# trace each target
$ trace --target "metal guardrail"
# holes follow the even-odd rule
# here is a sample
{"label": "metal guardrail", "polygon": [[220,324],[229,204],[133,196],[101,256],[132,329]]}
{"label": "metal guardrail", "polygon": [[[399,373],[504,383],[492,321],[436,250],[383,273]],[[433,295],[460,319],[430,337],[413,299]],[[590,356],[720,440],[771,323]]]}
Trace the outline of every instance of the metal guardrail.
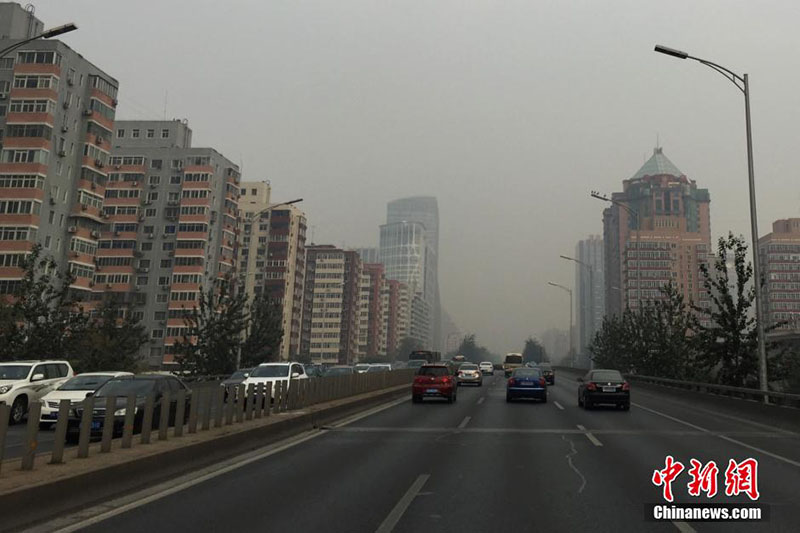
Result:
{"label": "metal guardrail", "polygon": [[[685,381],[675,379],[635,374],[624,374],[625,378],[632,382],[640,382],[716,395],[732,397],[743,399],[762,401],[766,397],[770,404],[794,407],[800,407],[800,394],[771,391],[764,391],[757,389],[699,382]],[[589,370],[570,367],[555,367],[558,369],[585,372]]]}
{"label": "metal guardrail", "polygon": [[[67,400],[61,400],[54,432],[55,438],[49,464],[64,463],[64,450],[68,439],[77,443],[77,459],[90,458],[90,443],[93,439],[101,441],[100,454],[133,447],[137,440],[133,438],[138,425],[138,445],[148,445],[152,439],[165,440],[233,424],[247,423],[252,420],[328,402],[411,383],[416,370],[410,368],[391,371],[278,381],[274,383],[221,386],[212,382],[197,382],[192,392],[179,391],[173,400],[166,392],[157,400],[153,395],[145,397],[143,406],[135,396],[102,398],[88,397],[76,408]],[[31,402],[26,428],[25,449],[21,461],[21,470],[32,470],[42,454],[37,454],[41,402]],[[0,404],[0,467],[4,456],[6,436],[9,422],[9,406]],[[119,407],[118,400],[125,406]]]}

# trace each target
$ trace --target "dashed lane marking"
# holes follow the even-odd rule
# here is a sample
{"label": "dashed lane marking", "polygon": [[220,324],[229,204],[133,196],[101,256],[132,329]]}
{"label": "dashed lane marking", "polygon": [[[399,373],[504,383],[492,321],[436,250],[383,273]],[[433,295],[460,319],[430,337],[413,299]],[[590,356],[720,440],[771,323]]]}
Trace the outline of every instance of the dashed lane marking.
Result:
{"label": "dashed lane marking", "polygon": [[555,401],[552,403],[560,410],[564,410],[564,408],[559,402]]}
{"label": "dashed lane marking", "polygon": [[590,432],[586,431],[586,428],[582,425],[577,425],[577,428],[582,431],[583,431],[585,435],[595,446],[599,447],[603,446],[602,442],[601,442]]}
{"label": "dashed lane marking", "polygon": [[471,419],[471,417],[467,415],[459,425],[458,428],[461,429],[465,428]]}
{"label": "dashed lane marking", "polygon": [[375,533],[391,533],[407,509],[429,478],[430,474],[422,474],[415,480],[377,529]]}

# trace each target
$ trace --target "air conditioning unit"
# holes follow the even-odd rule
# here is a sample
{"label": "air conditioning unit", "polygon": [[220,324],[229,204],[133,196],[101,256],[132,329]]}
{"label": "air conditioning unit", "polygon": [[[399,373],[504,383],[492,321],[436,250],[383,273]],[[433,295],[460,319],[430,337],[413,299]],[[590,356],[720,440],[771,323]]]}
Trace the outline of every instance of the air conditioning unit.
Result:
{"label": "air conditioning unit", "polygon": [[135,292],[139,292],[141,290],[139,286],[137,285],[133,287],[133,289]]}
{"label": "air conditioning unit", "polygon": [[81,204],[81,210],[86,211],[88,208],[89,207],[85,204]]}
{"label": "air conditioning unit", "polygon": [[51,197],[50,199],[49,197],[49,201],[50,205],[55,205],[56,203],[55,199]]}
{"label": "air conditioning unit", "polygon": [[161,288],[162,291],[165,292],[169,291],[170,290],[170,286],[168,285],[162,285]]}
{"label": "air conditioning unit", "polygon": [[144,215],[139,215],[138,220],[140,222],[144,221],[145,219]]}
{"label": "air conditioning unit", "polygon": [[154,183],[150,183],[149,186],[152,189],[156,189],[158,185]]}
{"label": "air conditioning unit", "polygon": [[121,169],[121,165],[114,165],[114,169],[117,170]]}
{"label": "air conditioning unit", "polygon": [[68,228],[68,232],[71,233],[76,233],[77,231],[77,227],[75,226],[69,226]]}
{"label": "air conditioning unit", "polygon": [[160,321],[159,320],[159,325],[164,326],[166,326],[167,322],[164,320]]}
{"label": "air conditioning unit", "polygon": [[133,187],[137,187],[138,186],[138,182],[137,181],[133,181],[132,184]]}
{"label": "air conditioning unit", "polygon": [[63,133],[67,133],[69,131],[69,127],[65,125],[61,127],[61,132]]}
{"label": "air conditioning unit", "polygon": [[74,84],[74,78],[67,78],[67,83],[69,86],[73,86]]}
{"label": "air conditioning unit", "polygon": [[148,238],[150,239],[154,239],[155,235],[153,233],[149,233],[151,234],[148,234]]}
{"label": "air conditioning unit", "polygon": [[65,150],[61,150],[58,152],[58,156],[61,157],[65,157],[67,155]]}
{"label": "air conditioning unit", "polygon": [[76,251],[75,251],[71,253],[71,255],[74,259],[75,258],[79,257],[79,253]]}
{"label": "air conditioning unit", "polygon": [[139,272],[142,273],[149,273],[149,268],[139,268]]}
{"label": "air conditioning unit", "polygon": [[90,188],[93,190],[95,190],[97,186],[95,182],[91,182]]}
{"label": "air conditioning unit", "polygon": [[63,105],[63,109],[67,109],[71,106],[70,105],[69,101],[64,101]]}
{"label": "air conditioning unit", "polygon": [[102,216],[103,219],[109,219],[110,217],[111,216],[107,213],[103,213]]}
{"label": "air conditioning unit", "polygon": [[83,116],[88,116],[86,117],[92,116],[93,112],[92,110],[87,109],[82,112]]}
{"label": "air conditioning unit", "polygon": [[100,265],[96,265],[95,271],[98,272],[102,270],[102,267]]}
{"label": "air conditioning unit", "polygon": [[90,234],[92,238],[99,238],[100,236],[100,232],[96,230],[92,230]]}
{"label": "air conditioning unit", "polygon": [[120,235],[120,231],[114,231],[114,236],[118,236]]}
{"label": "air conditioning unit", "polygon": [[0,100],[5,100],[7,98],[7,94],[5,93],[0,93]]}
{"label": "air conditioning unit", "polygon": [[143,203],[143,205],[148,206],[152,204],[153,203],[149,200],[145,200]]}
{"label": "air conditioning unit", "polygon": [[99,137],[96,137],[96,143],[97,145],[101,145],[103,143],[103,139]]}
{"label": "air conditioning unit", "polygon": [[117,99],[113,99],[112,102],[112,104],[115,108],[118,104],[118,100]]}
{"label": "air conditioning unit", "polygon": [[103,163],[100,159],[96,159],[95,161],[95,165],[99,168],[103,168],[104,164]]}

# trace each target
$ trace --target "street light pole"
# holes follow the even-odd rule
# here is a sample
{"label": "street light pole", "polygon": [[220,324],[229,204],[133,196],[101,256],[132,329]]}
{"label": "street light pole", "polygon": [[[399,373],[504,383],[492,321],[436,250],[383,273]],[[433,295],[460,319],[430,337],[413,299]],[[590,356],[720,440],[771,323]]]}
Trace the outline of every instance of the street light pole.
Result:
{"label": "street light pole", "polygon": [[[593,266],[578,259],[562,255],[560,255],[560,258],[571,261],[582,266],[588,270],[589,276],[589,305],[588,316],[589,334],[587,335],[587,339],[582,339],[583,342],[585,340],[588,346],[589,339],[594,335],[595,329],[595,301],[593,275],[594,271]],[[593,368],[594,362],[590,357],[590,368]],[[586,318],[584,315],[584,321]]]}
{"label": "street light pole", "polygon": [[[754,286],[755,290],[759,369],[759,384],[762,391],[767,392],[769,388],[763,314],[762,281],[760,273],[756,200],[754,172],[749,78],[748,74],[739,75],[727,68],[707,60],[692,56],[685,52],[656,44],[655,51],[667,55],[681,59],[691,59],[711,68],[722,75],[737,87],[744,94],[745,108],[745,118],[749,190],[749,199],[753,264]],[[763,397],[764,403],[769,403],[766,393]]]}
{"label": "street light pole", "polygon": [[575,367],[575,360],[573,327],[573,296],[572,289],[562,285],[551,282],[548,282],[548,286],[549,285],[559,288],[567,292],[569,296],[569,304],[570,302],[569,311],[569,346],[570,354],[572,358],[572,366]]}
{"label": "street light pole", "polygon": [[73,23],[68,23],[61,26],[55,27],[36,35],[13,44],[1,50],[0,51],[0,58],[26,44],[39,39],[47,39],[73,31],[77,30],[77,26]]}

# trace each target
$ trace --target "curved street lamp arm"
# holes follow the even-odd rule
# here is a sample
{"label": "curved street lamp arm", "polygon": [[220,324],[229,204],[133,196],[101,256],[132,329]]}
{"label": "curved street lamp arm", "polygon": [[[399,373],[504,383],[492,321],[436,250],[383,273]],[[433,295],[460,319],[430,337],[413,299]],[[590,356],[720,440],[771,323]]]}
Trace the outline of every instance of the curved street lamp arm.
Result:
{"label": "curved street lamp arm", "polygon": [[743,93],[745,93],[744,83],[744,79],[740,76],[726,68],[715,63],[691,56],[686,57],[692,59],[693,59],[706,66],[718,72],[732,83],[738,89]]}

